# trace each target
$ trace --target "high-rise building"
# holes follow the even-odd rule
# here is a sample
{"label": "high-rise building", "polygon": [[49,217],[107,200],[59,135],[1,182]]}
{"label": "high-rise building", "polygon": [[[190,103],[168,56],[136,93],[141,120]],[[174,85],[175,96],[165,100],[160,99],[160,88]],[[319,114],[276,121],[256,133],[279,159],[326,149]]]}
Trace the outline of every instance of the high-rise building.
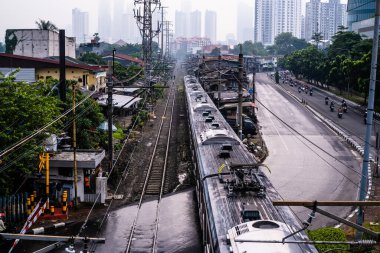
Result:
{"label": "high-rise building", "polygon": [[209,38],[211,41],[211,43],[215,43],[216,42],[217,26],[217,16],[216,12],[212,11],[206,10],[205,15],[205,37]]}
{"label": "high-rise building", "polygon": [[273,14],[274,22],[273,39],[278,35],[282,33],[289,32],[295,37],[300,38],[301,36],[301,8],[301,0],[271,0],[275,3],[273,3],[274,16]]}
{"label": "high-rise building", "polygon": [[122,33],[123,25],[123,16],[125,12],[125,0],[113,0],[113,10],[112,21],[112,25],[110,28],[112,32],[112,42],[116,42],[124,37],[125,38]]}
{"label": "high-rise building", "polygon": [[189,36],[192,37],[200,37],[201,35],[201,13],[199,10],[195,10],[190,13],[190,23],[189,28],[190,26]]}
{"label": "high-rise building", "polygon": [[274,8],[273,0],[255,0],[254,17],[254,42],[261,42],[265,45],[269,45],[273,44],[274,40],[273,34],[274,32],[274,12],[273,8]]}
{"label": "high-rise building", "polygon": [[242,42],[250,40],[253,41],[254,30],[253,21],[253,14],[254,10],[253,5],[249,4],[245,1],[240,1],[238,2],[237,13],[237,38],[238,42]]}
{"label": "high-rise building", "polygon": [[136,20],[134,16],[134,4],[132,3],[128,3],[126,9],[125,13],[123,14],[122,27],[122,35],[121,39],[128,43],[142,43],[142,39],[140,33]]}
{"label": "high-rise building", "polygon": [[83,12],[76,8],[72,10],[72,34],[76,39],[76,43],[80,44],[81,43],[85,43],[89,36],[89,17],[88,12]]}
{"label": "high-rise building", "polygon": [[340,3],[340,0],[329,0],[329,2],[322,2],[319,0],[310,0],[310,2],[306,3],[305,32],[305,39],[310,41],[315,33],[321,33],[322,39],[326,40],[330,40],[335,34],[338,30],[339,25],[344,27],[346,18],[346,13],[345,9],[346,5]]}
{"label": "high-rise building", "polygon": [[187,37],[188,17],[188,13],[181,11],[176,10],[175,15],[175,36],[176,38],[181,37]]}
{"label": "high-rise building", "polygon": [[111,6],[108,0],[100,0],[99,4],[98,17],[98,30],[99,36],[101,41],[110,42],[111,42],[111,29],[112,25],[111,12]]}
{"label": "high-rise building", "polygon": [[301,38],[302,23],[301,10],[301,0],[256,0],[255,4],[254,19],[254,42],[261,42],[266,45],[274,44],[274,40],[276,36],[282,33],[289,32],[296,37]]}
{"label": "high-rise building", "polygon": [[352,24],[355,22],[362,21],[374,17],[376,4],[376,0],[348,0],[347,7],[347,15],[348,13],[347,21],[347,25],[350,31],[351,29],[352,31]]}

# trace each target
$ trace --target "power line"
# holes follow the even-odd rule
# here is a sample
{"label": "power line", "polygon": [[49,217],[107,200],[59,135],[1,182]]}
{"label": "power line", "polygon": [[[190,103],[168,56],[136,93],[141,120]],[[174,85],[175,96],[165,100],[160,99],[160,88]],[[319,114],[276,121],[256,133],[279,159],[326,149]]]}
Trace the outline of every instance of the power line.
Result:
{"label": "power line", "polygon": [[[71,108],[67,110],[67,111],[60,115],[60,116],[44,126],[34,132],[27,137],[17,142],[4,150],[0,153],[0,158],[7,154],[16,148],[24,144],[37,135],[41,133],[49,127],[53,125],[53,124],[57,122],[68,114],[74,109],[72,108]],[[95,91],[91,93],[80,102],[79,102],[75,108],[76,108],[83,103],[95,93]]]}

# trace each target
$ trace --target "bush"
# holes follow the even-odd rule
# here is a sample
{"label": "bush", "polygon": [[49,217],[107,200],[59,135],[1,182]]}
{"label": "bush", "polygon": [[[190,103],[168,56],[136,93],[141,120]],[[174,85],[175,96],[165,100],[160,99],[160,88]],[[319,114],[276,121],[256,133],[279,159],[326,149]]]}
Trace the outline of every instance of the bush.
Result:
{"label": "bush", "polygon": [[[311,230],[308,231],[308,235],[311,240],[316,241],[347,241],[346,237],[344,233],[341,229],[336,228],[332,228],[326,227],[327,228],[322,228],[311,231]],[[348,251],[350,247],[349,245],[339,244],[320,244],[315,246],[319,252],[324,252],[328,250],[337,249],[343,249],[341,250],[336,250],[332,252],[346,253],[350,252]]]}

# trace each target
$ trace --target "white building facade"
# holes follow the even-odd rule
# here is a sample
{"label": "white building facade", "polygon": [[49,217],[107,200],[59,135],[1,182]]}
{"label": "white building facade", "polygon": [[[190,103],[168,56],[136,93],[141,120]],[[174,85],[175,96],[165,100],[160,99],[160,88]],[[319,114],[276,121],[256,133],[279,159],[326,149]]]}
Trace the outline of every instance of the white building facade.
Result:
{"label": "white building facade", "polygon": [[209,38],[211,41],[211,43],[215,43],[216,42],[217,28],[217,16],[216,12],[212,11],[206,10],[205,15],[205,37]]}
{"label": "white building facade", "polygon": [[[6,34],[8,34],[9,39],[16,37],[17,42],[13,54],[18,55],[40,58],[43,58],[53,56],[59,56],[59,33],[55,31],[35,29],[11,29],[7,30]],[[65,48],[66,56],[76,58],[75,45],[75,38],[71,37],[65,37]]]}
{"label": "white building facade", "polygon": [[88,12],[83,12],[76,8],[72,10],[72,34],[76,39],[76,43],[86,43],[87,39],[90,37],[89,30],[89,16]]}
{"label": "white building facade", "polygon": [[293,36],[301,38],[302,28],[301,4],[301,0],[255,0],[254,23],[254,42],[261,42],[265,45],[270,45],[274,44],[274,40],[276,36],[282,33],[286,32],[290,32]]}
{"label": "white building facade", "polygon": [[321,33],[323,40],[330,40],[335,34],[338,30],[338,26],[346,26],[347,22],[346,4],[341,4],[340,0],[330,0],[327,2],[321,2],[321,0],[310,0],[310,2],[306,3],[305,29],[305,39],[310,41],[315,33]]}

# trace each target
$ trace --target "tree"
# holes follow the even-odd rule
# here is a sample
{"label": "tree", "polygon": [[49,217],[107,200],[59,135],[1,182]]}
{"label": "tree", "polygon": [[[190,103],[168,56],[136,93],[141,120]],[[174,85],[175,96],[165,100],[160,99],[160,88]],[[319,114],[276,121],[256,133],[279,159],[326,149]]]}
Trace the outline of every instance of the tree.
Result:
{"label": "tree", "polygon": [[319,48],[319,44],[323,37],[321,32],[317,33],[319,32],[317,32],[313,34],[312,38],[315,42],[318,49]]}
{"label": "tree", "polygon": [[5,46],[1,41],[0,44],[0,52],[5,52]]}
{"label": "tree", "polygon": [[39,21],[35,21],[36,25],[37,25],[38,29],[43,30],[58,31],[58,27],[50,21],[46,20],[48,21],[42,20],[40,19]]}
{"label": "tree", "polygon": [[220,48],[216,47],[210,52],[211,57],[212,56],[217,56],[221,55],[221,51]]}
{"label": "tree", "polygon": [[329,48],[328,50],[328,54],[330,58],[334,58],[335,56],[343,54],[345,55],[349,55],[355,44],[359,43],[362,39],[360,35],[354,32],[350,31],[338,31],[332,38],[332,44]]}
{"label": "tree", "polygon": [[284,33],[282,33],[277,36],[276,36],[274,45],[276,49],[276,53],[280,55],[284,55],[289,54],[297,50],[299,50],[307,47],[308,43],[303,39],[299,39],[295,37],[292,36],[292,33],[288,32]]}
{"label": "tree", "polygon": [[[253,43],[250,39],[249,41],[245,41],[242,45],[243,53],[245,55],[249,55],[264,56],[268,54],[268,53],[264,46],[261,42],[257,42]],[[240,50],[240,46],[239,45],[235,45],[232,51],[232,53],[237,54],[239,54]]]}
{"label": "tree", "polygon": [[126,67],[119,63],[120,62],[115,62],[115,65],[114,70],[115,68],[114,75],[115,77],[120,80],[126,80],[131,78],[134,77],[133,80],[143,77],[143,74],[142,69],[140,66],[134,65],[133,64]]}
{"label": "tree", "polygon": [[[0,84],[0,150],[4,150],[11,145],[21,140],[32,133],[36,130],[50,122],[60,114],[60,102],[58,98],[47,95],[51,88],[52,83],[39,82],[32,84],[14,81],[14,77],[11,76],[4,79]],[[15,187],[18,187],[22,178],[26,174],[30,174],[37,169],[37,164],[38,153],[42,150],[42,145],[47,133],[56,133],[60,126],[59,122],[46,129],[45,133],[38,135],[27,142],[19,148],[11,152],[7,155],[1,158],[2,162],[0,166],[0,194],[8,194],[13,192]]]}
{"label": "tree", "polygon": [[[102,110],[98,103],[93,99],[89,98],[82,104],[76,108],[76,119],[77,133],[76,131],[77,139],[77,147],[80,149],[98,149],[100,144],[103,143],[102,139],[105,138],[104,134],[97,131],[96,132],[96,128],[105,120],[103,115]],[[66,108],[72,108],[72,89],[70,89],[67,96],[68,98],[66,104]],[[85,95],[77,90],[76,95],[76,99],[77,103],[85,98]],[[68,135],[72,137],[73,130],[72,125],[67,129]],[[67,119],[72,120],[72,115],[69,115]]]}
{"label": "tree", "polygon": [[88,52],[83,54],[78,58],[79,60],[89,64],[98,65],[102,65],[107,63],[102,59],[102,57],[101,56],[91,52]]}

